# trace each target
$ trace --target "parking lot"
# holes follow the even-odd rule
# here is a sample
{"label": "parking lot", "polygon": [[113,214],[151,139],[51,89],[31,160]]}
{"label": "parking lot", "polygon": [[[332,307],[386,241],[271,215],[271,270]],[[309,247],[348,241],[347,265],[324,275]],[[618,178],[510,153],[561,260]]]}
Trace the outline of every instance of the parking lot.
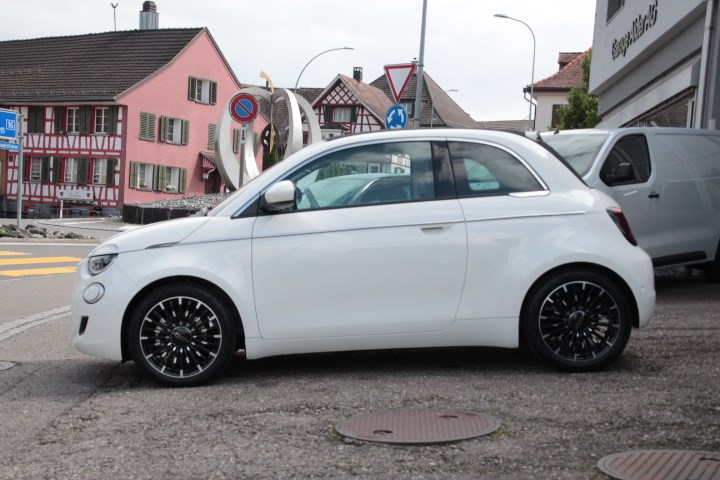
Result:
{"label": "parking lot", "polygon": [[[164,389],[146,380],[132,363],[121,365],[84,356],[70,346],[70,317],[45,323],[0,343],[0,360],[16,362],[16,367],[0,372],[0,421],[4,427],[0,443],[0,478],[366,478],[607,479],[595,464],[606,455],[633,450],[668,449],[720,452],[720,330],[716,313],[720,304],[720,285],[707,283],[702,277],[665,276],[657,280],[658,304],[649,328],[634,332],[625,353],[608,369],[601,372],[569,375],[544,368],[529,354],[519,351],[475,348],[389,351],[307,355],[247,361],[237,354],[224,376],[210,385],[189,389]],[[410,446],[349,440],[335,432],[335,425],[357,415],[399,409],[435,409],[439,408],[485,413],[502,422],[499,429],[488,435],[460,442]]]}

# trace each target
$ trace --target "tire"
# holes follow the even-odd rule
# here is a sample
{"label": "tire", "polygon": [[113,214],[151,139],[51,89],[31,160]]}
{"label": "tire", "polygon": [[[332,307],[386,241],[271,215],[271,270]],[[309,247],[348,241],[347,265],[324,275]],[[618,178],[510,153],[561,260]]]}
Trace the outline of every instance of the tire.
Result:
{"label": "tire", "polygon": [[623,289],[607,276],[590,270],[578,269],[561,272],[538,285],[528,296],[529,301],[523,311],[522,326],[525,340],[533,353],[548,364],[565,371],[578,372],[597,370],[604,367],[620,355],[628,342],[632,326],[632,317],[629,299]]}
{"label": "tire", "polygon": [[236,329],[233,317],[226,305],[209,291],[197,285],[186,283],[164,285],[152,292],[138,304],[131,317],[127,334],[127,342],[131,356],[138,367],[151,379],[162,385],[177,387],[185,387],[203,384],[223,370],[230,361],[236,345]]}
{"label": "tire", "polygon": [[712,282],[720,282],[720,241],[718,247],[716,251],[715,259],[711,262],[705,264],[704,269],[707,279]]}

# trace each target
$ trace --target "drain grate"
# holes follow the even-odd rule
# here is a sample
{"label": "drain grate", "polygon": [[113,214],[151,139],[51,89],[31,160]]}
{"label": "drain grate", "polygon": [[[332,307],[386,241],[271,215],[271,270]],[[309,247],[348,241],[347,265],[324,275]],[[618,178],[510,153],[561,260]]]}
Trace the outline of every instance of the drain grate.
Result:
{"label": "drain grate", "polygon": [[602,458],[597,464],[601,471],[613,478],[620,480],[720,480],[720,453],[673,450],[649,450],[647,451],[636,451],[614,454]]}
{"label": "drain grate", "polygon": [[473,438],[491,433],[499,428],[500,422],[487,414],[455,410],[433,409],[426,410],[393,410],[356,416],[336,425],[336,431],[343,436],[366,441],[405,444],[418,444],[451,442]]}
{"label": "drain grate", "polygon": [[15,366],[15,364],[11,362],[5,361],[0,361],[0,371],[7,370]]}

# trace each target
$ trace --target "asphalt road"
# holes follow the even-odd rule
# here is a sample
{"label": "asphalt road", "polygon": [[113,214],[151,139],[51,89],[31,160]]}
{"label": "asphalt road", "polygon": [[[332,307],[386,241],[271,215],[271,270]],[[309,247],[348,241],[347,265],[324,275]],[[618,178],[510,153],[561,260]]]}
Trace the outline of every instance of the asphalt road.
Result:
{"label": "asphalt road", "polygon": [[[15,362],[15,367],[0,372],[0,479],[72,478],[139,479],[241,478],[546,479],[605,479],[595,463],[608,454],[634,450],[667,449],[720,452],[720,285],[707,283],[701,277],[662,277],[657,281],[658,301],[655,315],[647,329],[634,331],[625,353],[606,371],[572,375],[549,370],[523,351],[473,348],[367,352],[306,355],[247,361],[238,353],[223,376],[210,385],[189,389],[164,389],[145,379],[132,363],[122,365],[81,355],[71,347],[71,324],[68,312],[60,312],[24,331],[0,341],[0,360]],[[487,413],[502,423],[492,435],[446,444],[403,446],[349,440],[336,433],[335,424],[361,414],[398,409],[434,409],[438,408]]]}

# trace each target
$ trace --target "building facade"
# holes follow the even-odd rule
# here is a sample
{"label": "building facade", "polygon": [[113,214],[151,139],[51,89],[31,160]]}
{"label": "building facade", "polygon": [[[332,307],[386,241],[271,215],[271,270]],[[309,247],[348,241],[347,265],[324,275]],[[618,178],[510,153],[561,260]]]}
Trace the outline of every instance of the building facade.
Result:
{"label": "building facade", "polygon": [[720,18],[717,0],[597,0],[589,92],[599,97],[600,127],[639,126],[673,126],[718,129],[717,120],[720,113],[720,83],[718,79],[719,39],[718,22]]}

